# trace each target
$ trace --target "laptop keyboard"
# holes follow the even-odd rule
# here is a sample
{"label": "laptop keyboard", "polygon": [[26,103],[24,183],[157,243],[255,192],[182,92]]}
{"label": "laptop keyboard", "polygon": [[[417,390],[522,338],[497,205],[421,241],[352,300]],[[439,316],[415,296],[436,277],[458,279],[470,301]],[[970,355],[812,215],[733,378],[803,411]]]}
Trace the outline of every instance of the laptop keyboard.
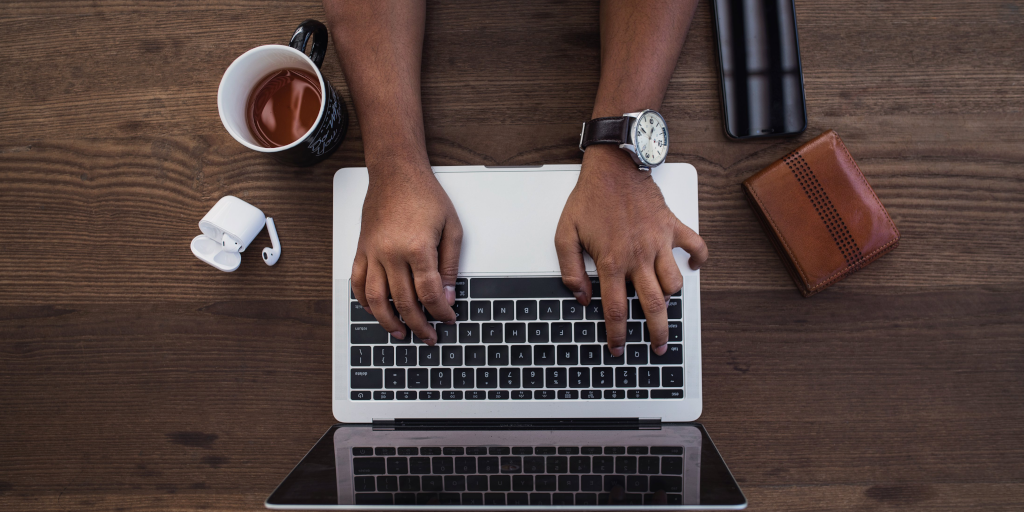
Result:
{"label": "laptop keyboard", "polygon": [[683,448],[678,446],[580,447],[492,447],[356,447],[352,449],[352,471],[356,505],[615,505],[682,504]]}
{"label": "laptop keyboard", "polygon": [[410,333],[404,341],[394,338],[353,298],[350,304],[351,400],[606,400],[683,399],[683,329],[681,293],[673,295],[668,304],[669,341],[666,353],[659,357],[650,350],[649,335],[641,306],[633,286],[627,283],[629,310],[625,355],[613,358],[607,346],[599,282],[593,278],[593,298],[587,307],[579,304],[559,278],[461,278],[457,280],[455,310],[457,317],[455,325],[436,322],[427,314],[438,334],[438,343],[431,348]]}

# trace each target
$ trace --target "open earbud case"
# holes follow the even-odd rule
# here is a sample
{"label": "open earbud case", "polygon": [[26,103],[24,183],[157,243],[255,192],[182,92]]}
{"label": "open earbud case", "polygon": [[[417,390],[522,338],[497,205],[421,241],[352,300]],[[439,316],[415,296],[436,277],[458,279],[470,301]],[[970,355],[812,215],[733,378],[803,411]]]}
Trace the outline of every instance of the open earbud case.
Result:
{"label": "open earbud case", "polygon": [[[220,199],[198,224],[203,234],[196,236],[190,244],[192,253],[201,260],[222,271],[231,272],[238,268],[244,251],[267,223],[268,219],[260,209],[236,197],[228,195]],[[276,232],[272,238],[276,239]],[[234,249],[236,243],[238,248]]]}

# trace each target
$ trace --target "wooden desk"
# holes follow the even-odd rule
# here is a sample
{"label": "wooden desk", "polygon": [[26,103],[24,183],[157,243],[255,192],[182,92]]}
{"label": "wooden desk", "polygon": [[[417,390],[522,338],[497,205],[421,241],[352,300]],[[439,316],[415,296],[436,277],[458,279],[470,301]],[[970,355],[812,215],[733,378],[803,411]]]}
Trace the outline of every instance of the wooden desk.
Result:
{"label": "wooden desk", "polygon": [[[701,227],[712,256],[703,271],[704,412],[701,417],[756,510],[1021,509],[1024,505],[1024,45],[1024,4],[992,1],[844,2],[822,0],[797,2],[811,127],[798,139],[736,144],[723,138],[709,5],[702,2],[663,107],[673,134],[671,161],[693,162],[700,174]],[[244,149],[225,134],[214,101],[221,73],[237,55],[258,44],[284,43],[300,20],[325,17],[320,2],[201,2],[182,6],[159,2],[48,2],[19,0],[0,5],[0,508],[7,510],[261,509],[263,500],[333,420],[330,407],[331,180],[335,169],[364,164],[358,124],[331,160],[311,168],[291,170]],[[577,163],[579,126],[590,113],[598,79],[597,2],[439,2],[430,4],[423,70],[423,91],[429,151],[435,165]],[[821,295],[806,300],[798,294],[745,203],[739,185],[743,179],[829,127],[839,131],[904,236],[899,249]],[[222,274],[191,256],[188,246],[205,211],[226,193],[245,198],[277,218],[285,253],[272,269],[247,250],[237,273]],[[333,49],[323,70],[352,105]],[[269,245],[264,233],[252,245]]]}

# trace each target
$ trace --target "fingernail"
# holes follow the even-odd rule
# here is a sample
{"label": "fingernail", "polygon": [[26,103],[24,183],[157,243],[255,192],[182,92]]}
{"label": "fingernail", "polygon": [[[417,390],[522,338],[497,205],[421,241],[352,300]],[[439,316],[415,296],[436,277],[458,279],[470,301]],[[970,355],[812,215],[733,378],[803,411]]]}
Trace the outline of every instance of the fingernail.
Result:
{"label": "fingernail", "polygon": [[656,354],[660,356],[665,354],[667,350],[667,345],[659,345],[661,346],[654,347],[654,351]]}
{"label": "fingernail", "polygon": [[573,294],[577,300],[578,302],[582,302],[583,299],[585,295],[584,292],[580,291],[575,291],[577,292],[573,292]]}
{"label": "fingernail", "polygon": [[613,357],[619,357],[623,355],[624,349],[621,347],[614,347],[610,348],[610,353],[611,353]]}
{"label": "fingernail", "polygon": [[450,306],[454,305],[456,299],[455,290],[455,286],[445,286],[444,289],[446,299],[449,305]]}
{"label": "fingernail", "polygon": [[393,337],[400,340],[404,339],[405,335],[405,331],[397,330],[390,333],[392,337]]}

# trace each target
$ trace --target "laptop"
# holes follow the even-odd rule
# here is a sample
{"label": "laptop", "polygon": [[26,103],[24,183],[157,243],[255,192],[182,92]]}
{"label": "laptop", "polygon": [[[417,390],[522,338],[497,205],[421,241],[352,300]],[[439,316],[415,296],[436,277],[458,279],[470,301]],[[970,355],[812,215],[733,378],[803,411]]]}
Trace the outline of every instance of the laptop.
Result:
{"label": "laptop", "polygon": [[[667,352],[660,357],[651,352],[642,310],[632,285],[627,288],[630,305],[625,355],[615,358],[607,351],[599,285],[593,260],[584,258],[594,284],[593,301],[584,308],[562,284],[553,238],[562,207],[579,177],[579,164],[515,167],[457,166],[432,168],[456,208],[464,231],[456,293],[456,324],[435,323],[439,338],[436,346],[392,338],[353,298],[351,278],[368,178],[366,168],[343,168],[334,175],[332,410],[337,421],[266,501],[267,508],[476,510],[649,509],[745,509],[746,500],[703,426],[695,422],[702,409],[701,379],[699,271],[690,270],[684,250],[673,249],[685,285],[668,303],[670,339]],[[663,164],[651,172],[670,209],[685,224],[698,232],[697,175],[691,164]]]}

